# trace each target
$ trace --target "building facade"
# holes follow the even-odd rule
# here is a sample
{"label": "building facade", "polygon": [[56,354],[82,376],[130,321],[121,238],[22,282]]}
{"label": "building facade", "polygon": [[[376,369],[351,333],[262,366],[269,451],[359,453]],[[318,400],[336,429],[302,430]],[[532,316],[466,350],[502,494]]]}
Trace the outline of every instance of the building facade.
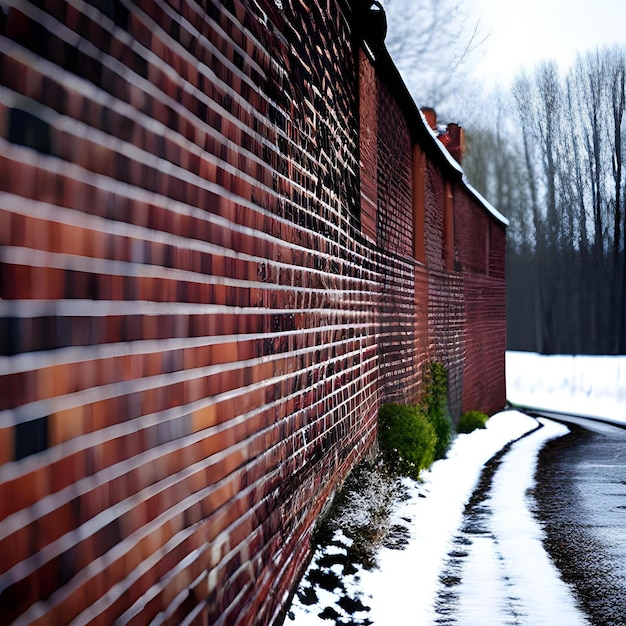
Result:
{"label": "building facade", "polygon": [[436,138],[410,98],[381,42],[381,17],[368,2],[341,0],[204,0],[83,1],[7,2],[0,10],[0,622],[55,624],[70,623],[269,624],[277,617],[305,564],[314,522],[349,471],[375,441],[378,406],[384,401],[415,402],[421,395],[423,365],[434,358],[449,367],[452,414],[473,408],[493,413],[504,405],[504,270],[505,220],[464,181],[462,171]]}

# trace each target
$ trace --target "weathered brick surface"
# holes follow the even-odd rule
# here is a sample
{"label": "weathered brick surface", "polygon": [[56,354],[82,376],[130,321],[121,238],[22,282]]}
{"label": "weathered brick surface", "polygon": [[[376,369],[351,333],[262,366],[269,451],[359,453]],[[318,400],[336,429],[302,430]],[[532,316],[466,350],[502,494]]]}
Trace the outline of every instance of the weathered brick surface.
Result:
{"label": "weathered brick surface", "polygon": [[378,341],[379,363],[382,395],[385,399],[400,402],[415,401],[417,391],[415,387],[418,378],[413,375],[415,340],[415,286],[412,256],[412,140],[407,123],[400,108],[386,84],[380,78],[374,92],[379,102],[377,147],[378,158],[377,181],[378,200],[377,223],[377,240],[384,253],[380,258],[380,266],[383,296],[380,307],[380,332]]}
{"label": "weathered brick surface", "polygon": [[464,282],[465,316],[465,358],[462,407],[463,411],[472,410],[477,408],[489,414],[501,409],[506,399],[505,381],[503,376],[504,366],[505,338],[504,284],[502,280],[478,274],[466,274]]}
{"label": "weathered brick surface", "polygon": [[[413,146],[418,139],[396,94],[354,41],[352,3],[254,0],[69,2],[8,2],[0,26],[0,622],[81,623],[271,623],[305,563],[315,519],[354,463],[365,454],[375,438],[377,408],[383,400],[413,401],[420,396],[422,366],[430,357],[443,359],[451,368],[451,396],[459,406],[500,408],[503,385],[503,285],[504,233],[443,165],[425,160],[425,264],[413,259]],[[445,181],[462,200],[464,226],[455,225],[458,270],[445,267],[443,235]],[[493,376],[493,386],[480,386],[483,373]],[[485,247],[472,238],[477,231],[489,239]]]}
{"label": "weathered brick surface", "polygon": [[460,267],[464,276],[465,323],[465,362],[462,406],[464,411],[477,408],[488,413],[493,413],[502,407],[506,398],[504,371],[505,333],[505,305],[504,282],[505,258],[505,237],[502,225],[490,218],[486,212],[477,212],[472,198],[466,193],[460,193],[455,216],[459,226],[456,230],[456,246]]}
{"label": "weathered brick surface", "polygon": [[364,51],[360,49],[359,56],[360,139],[359,143],[360,165],[361,213],[362,232],[373,244],[377,241],[378,198],[379,200],[378,183],[378,122],[379,116],[378,91],[376,73],[374,66]]}

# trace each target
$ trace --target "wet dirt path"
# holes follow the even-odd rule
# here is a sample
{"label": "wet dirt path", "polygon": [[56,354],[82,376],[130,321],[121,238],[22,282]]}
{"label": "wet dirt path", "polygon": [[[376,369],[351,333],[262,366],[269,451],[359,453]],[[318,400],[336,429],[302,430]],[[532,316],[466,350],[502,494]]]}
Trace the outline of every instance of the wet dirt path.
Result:
{"label": "wet dirt path", "polygon": [[576,420],[577,423],[567,422],[570,434],[548,443],[539,455],[537,478],[538,482],[534,492],[536,503],[535,513],[544,528],[546,549],[561,572],[564,580],[572,585],[591,623],[600,626],[620,626],[626,623],[626,429],[587,420]]}

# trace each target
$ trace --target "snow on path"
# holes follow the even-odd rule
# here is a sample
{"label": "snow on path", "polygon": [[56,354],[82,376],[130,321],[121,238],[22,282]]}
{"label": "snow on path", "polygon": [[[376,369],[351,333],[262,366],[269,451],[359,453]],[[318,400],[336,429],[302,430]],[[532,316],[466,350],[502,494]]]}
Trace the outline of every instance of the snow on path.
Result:
{"label": "snow on path", "polygon": [[[406,549],[401,551],[382,549],[379,558],[379,569],[361,572],[362,586],[371,608],[370,617],[374,624],[426,624],[435,619],[434,606],[439,582],[438,578],[451,546],[451,539],[461,524],[464,507],[476,485],[484,464],[505,445],[535,428],[536,421],[518,412],[504,412],[494,416],[488,421],[486,429],[457,437],[446,458],[433,464],[431,470],[423,474],[424,485],[420,486],[411,481],[405,481],[413,497],[400,505],[396,513],[400,517],[410,518],[411,539]],[[418,497],[418,493],[424,493],[424,486],[429,493],[426,498]]]}
{"label": "snow on path", "polygon": [[[399,505],[395,513],[396,521],[410,519],[410,539],[407,548],[401,551],[382,548],[378,556],[379,569],[371,571],[360,570],[354,578],[360,588],[350,593],[360,596],[371,609],[367,616],[376,625],[398,624],[421,626],[441,620],[435,608],[440,587],[439,577],[447,562],[463,519],[463,509],[476,485],[484,464],[507,444],[536,428],[537,421],[517,411],[508,411],[492,416],[486,429],[457,437],[446,459],[437,462],[423,476],[422,485],[405,480],[411,498]],[[463,577],[469,584],[458,588],[459,625],[526,624],[530,626],[555,623],[586,624],[585,618],[577,609],[569,589],[561,580],[541,544],[541,530],[532,517],[525,494],[532,483],[538,451],[546,441],[567,432],[566,427],[547,420],[543,428],[516,443],[506,455],[493,480],[490,504],[492,511],[487,535],[472,537],[474,543],[463,564]],[[530,353],[506,352],[507,399],[519,405],[591,416],[626,424],[626,357],[544,356]],[[329,624],[316,615],[329,598],[308,608],[294,601],[291,623],[301,626]],[[520,616],[512,621],[511,613],[519,610]]]}
{"label": "snow on path", "polygon": [[[371,608],[367,615],[374,624],[409,624],[422,625],[432,623],[436,618],[433,608],[436,600],[440,574],[451,548],[451,542],[462,521],[464,507],[476,485],[484,464],[507,444],[536,428],[537,421],[517,411],[507,411],[493,416],[487,423],[487,428],[456,438],[446,458],[433,464],[430,470],[423,473],[420,485],[406,478],[405,484],[411,497],[398,505],[394,515],[396,519],[409,519],[410,540],[405,550],[394,550],[382,548],[378,556],[379,569],[358,571],[363,602]],[[286,622],[302,626],[328,624],[317,616],[321,606],[305,607],[294,601],[292,618]]]}
{"label": "snow on path", "polygon": [[465,626],[491,624],[526,624],[530,626],[551,626],[556,623],[574,626],[589,624],[586,618],[577,607],[572,591],[563,581],[543,547],[543,532],[529,510],[527,491],[535,485],[534,477],[538,453],[545,443],[568,432],[567,426],[541,419],[543,427],[515,443],[505,456],[494,477],[490,494],[485,504],[489,512],[487,527],[489,534],[472,536],[472,543],[468,548],[469,554],[462,570],[462,581],[459,592],[459,606],[452,622]]}
{"label": "snow on path", "polygon": [[[369,610],[365,616],[375,625],[398,624],[420,626],[438,623],[465,626],[491,626],[511,624],[537,626],[566,623],[570,626],[581,626],[589,623],[577,607],[573,594],[561,578],[542,545],[543,532],[531,513],[527,492],[533,485],[538,453],[545,443],[568,432],[567,426],[548,420],[541,419],[542,428],[538,428],[537,421],[517,411],[508,411],[492,416],[485,429],[457,437],[446,458],[435,463],[419,483],[406,479],[404,483],[411,498],[397,505],[391,522],[400,521],[410,529],[409,543],[404,550],[381,549],[378,555],[378,568],[373,570],[362,569],[350,580],[351,594],[360,597]],[[465,547],[466,556],[459,560],[461,582],[450,590],[455,597],[445,616],[436,610],[443,588],[440,578],[458,547],[455,543],[463,526],[465,506],[476,487],[483,468],[487,461],[510,442],[515,442],[503,457],[495,473],[486,501],[485,532],[465,535],[472,543]],[[333,604],[333,592],[322,592],[319,603],[305,607],[295,600],[288,624],[299,626],[319,626],[330,623],[318,617],[322,608]]]}

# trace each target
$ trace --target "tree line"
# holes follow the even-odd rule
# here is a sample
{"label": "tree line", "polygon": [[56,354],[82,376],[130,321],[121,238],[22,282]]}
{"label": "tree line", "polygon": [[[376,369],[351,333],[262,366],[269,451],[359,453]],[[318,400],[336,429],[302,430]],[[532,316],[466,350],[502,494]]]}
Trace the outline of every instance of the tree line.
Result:
{"label": "tree line", "polygon": [[507,339],[508,349],[558,353],[626,354],[626,256],[624,252],[626,225],[625,199],[626,117],[626,47],[612,47],[580,54],[571,68],[563,74],[554,62],[543,62],[530,73],[521,72],[514,80],[510,92],[497,96],[490,121],[467,128],[467,155],[463,163],[467,177],[510,219],[507,256]]}
{"label": "tree line", "polygon": [[626,221],[626,88],[626,47],[612,47],[579,54],[573,66],[562,72],[554,61],[541,62],[532,72],[520,72],[509,88],[485,92],[469,75],[474,54],[489,37],[483,34],[481,24],[467,19],[459,0],[381,0],[388,15],[389,32],[385,42],[419,106],[435,106],[441,120],[460,121],[466,132],[466,152],[462,163],[468,180],[510,219],[507,242],[507,349],[556,353],[626,354],[626,266],[625,243]]}

